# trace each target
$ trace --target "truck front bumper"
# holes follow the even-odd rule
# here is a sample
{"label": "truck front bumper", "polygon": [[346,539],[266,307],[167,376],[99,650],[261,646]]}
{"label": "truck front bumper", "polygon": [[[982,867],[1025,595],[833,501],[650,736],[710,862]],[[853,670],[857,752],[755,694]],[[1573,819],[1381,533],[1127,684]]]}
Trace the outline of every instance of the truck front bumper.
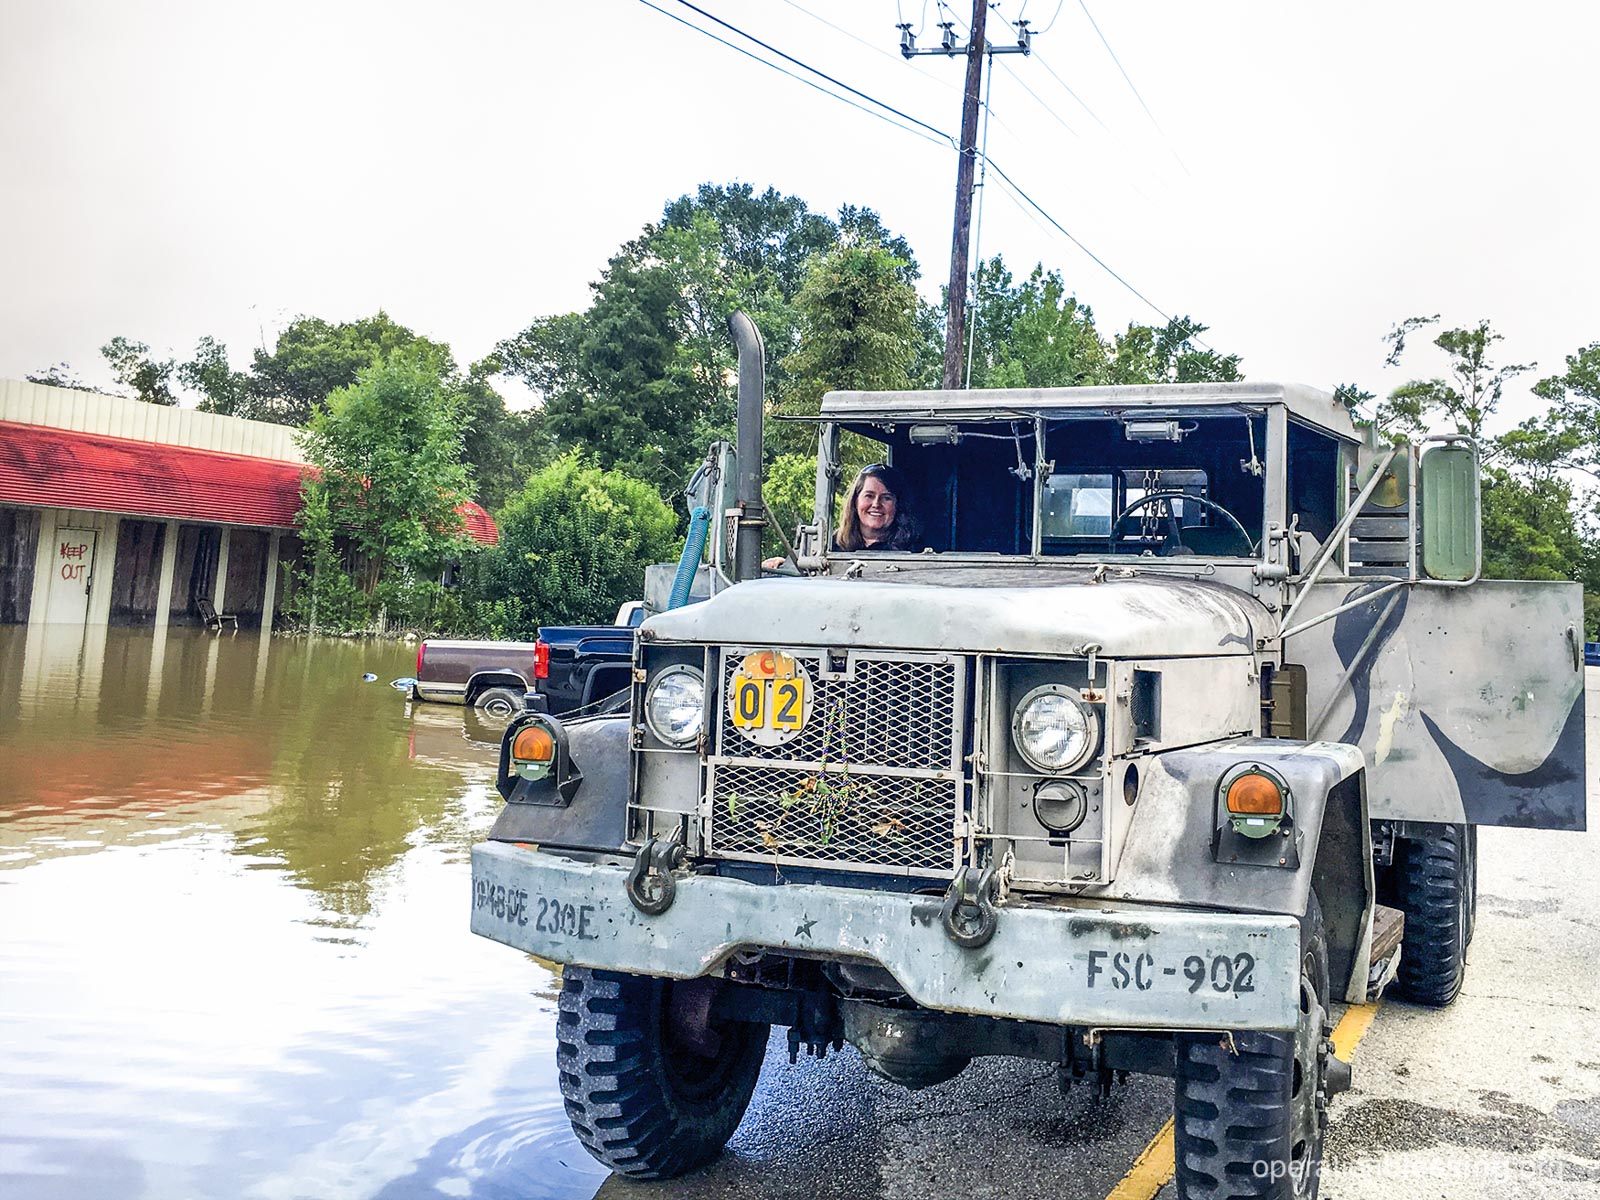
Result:
{"label": "truck front bumper", "polygon": [[1098,1028],[1291,1030],[1298,1016],[1300,933],[1296,918],[1066,899],[1039,903],[1013,898],[1001,906],[997,933],[980,949],[964,949],[947,938],[940,920],[941,898],[811,884],[763,885],[708,875],[679,879],[674,904],[663,914],[649,917],[632,907],[624,888],[627,864],[582,861],[520,845],[489,842],[473,847],[471,929],[477,934],[555,962],[684,980],[712,973],[736,950],[770,950],[817,958],[874,962],[890,972],[914,1001],[935,1010]]}

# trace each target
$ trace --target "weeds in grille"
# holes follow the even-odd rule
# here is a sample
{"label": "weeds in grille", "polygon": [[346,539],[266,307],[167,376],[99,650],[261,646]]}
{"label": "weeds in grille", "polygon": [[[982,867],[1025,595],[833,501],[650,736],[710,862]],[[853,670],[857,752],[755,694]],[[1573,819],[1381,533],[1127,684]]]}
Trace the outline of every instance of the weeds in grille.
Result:
{"label": "weeds in grille", "polygon": [[719,774],[717,802],[727,820],[717,820],[714,839],[722,850],[738,853],[757,853],[942,868],[950,858],[956,799],[954,782],[864,775],[845,764],[836,771],[775,770],[727,767]]}

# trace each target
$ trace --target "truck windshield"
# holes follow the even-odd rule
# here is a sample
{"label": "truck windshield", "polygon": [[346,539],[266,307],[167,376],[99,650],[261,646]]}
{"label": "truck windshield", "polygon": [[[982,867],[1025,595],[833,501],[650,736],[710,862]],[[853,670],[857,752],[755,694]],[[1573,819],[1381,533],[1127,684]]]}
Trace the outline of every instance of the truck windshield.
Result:
{"label": "truck windshield", "polygon": [[1257,555],[1264,512],[1265,417],[1236,412],[1223,416],[1118,416],[1098,412],[1081,417],[900,425],[893,428],[854,426],[849,428],[885,444],[885,455],[905,476],[909,495],[903,501],[921,523],[921,544],[934,551],[1017,554],[1074,555],[1190,555],[1243,558]]}

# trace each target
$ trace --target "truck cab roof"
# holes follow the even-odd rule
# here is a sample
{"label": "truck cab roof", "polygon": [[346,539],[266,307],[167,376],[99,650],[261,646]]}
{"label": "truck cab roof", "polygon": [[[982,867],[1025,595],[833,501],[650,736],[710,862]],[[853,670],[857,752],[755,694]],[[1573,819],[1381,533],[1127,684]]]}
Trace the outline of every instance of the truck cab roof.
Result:
{"label": "truck cab roof", "polygon": [[1347,442],[1363,441],[1347,407],[1330,393],[1301,384],[1265,382],[1236,382],[1055,388],[937,390],[910,392],[868,391],[839,391],[828,393],[822,401],[820,419],[840,423],[902,421],[920,418],[972,421],[1142,413],[1150,415],[1174,409],[1188,416],[1234,412],[1260,412],[1272,406],[1284,406],[1292,419]]}

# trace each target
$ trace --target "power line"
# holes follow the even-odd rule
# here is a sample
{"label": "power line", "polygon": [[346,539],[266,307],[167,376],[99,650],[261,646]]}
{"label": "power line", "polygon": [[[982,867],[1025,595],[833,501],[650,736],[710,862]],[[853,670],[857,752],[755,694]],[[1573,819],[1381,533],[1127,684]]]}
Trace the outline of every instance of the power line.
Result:
{"label": "power line", "polygon": [[[921,37],[925,26],[926,11],[928,0],[922,0],[922,4],[916,36]],[[902,9],[901,0],[896,0],[897,6],[897,27],[905,24]]]}
{"label": "power line", "polygon": [[808,9],[793,0],[781,0],[785,4],[818,22],[838,32],[878,54],[892,61],[899,61],[899,56],[893,54],[878,45],[867,40]]}
{"label": "power line", "polygon": [[1035,52],[1032,56],[1058,84],[1106,133],[1115,136],[1110,129],[1104,122],[1077,94],[1060,76],[1039,53]]}
{"label": "power line", "polygon": [[1074,137],[1081,139],[1081,135],[1069,124],[1023,80],[1021,76],[1009,68],[1006,68],[1008,75],[1044,109],[1046,113]]}
{"label": "power line", "polygon": [[961,29],[963,33],[969,37],[971,32],[968,24],[959,17],[953,10],[949,10],[944,0],[938,0],[938,11],[940,15],[944,15],[953,24]]}
{"label": "power line", "polygon": [[990,159],[989,165],[1007,186],[1019,198],[1035,210],[1058,231],[1128,291],[1168,322],[1172,320],[1170,316],[1111,267],[1068,230],[1013,180],[997,163]]}
{"label": "power line", "polygon": [[[944,139],[954,145],[954,140],[941,130],[865,93],[786,53],[686,0],[676,0],[679,4],[789,62],[824,79],[838,87]],[[640,0],[653,8],[657,7],[646,0]]]}
{"label": "power line", "polygon": [[[927,140],[955,147],[956,141],[942,131],[849,86],[719,19],[685,0],[678,2],[787,60],[913,123],[918,128],[911,128],[813,83],[660,7],[649,0],[638,0],[641,4],[755,61],[903,131]],[[1034,211],[1135,297],[1169,322],[1173,319],[1078,239],[1012,179],[999,164],[985,154],[983,158],[1001,180],[1008,191]],[[1211,348],[1196,338],[1196,343],[1207,349]],[[936,137],[929,137],[923,130],[931,132]]]}
{"label": "power line", "polygon": [[[664,9],[648,0],[638,0],[646,7],[754,61],[770,68],[824,95],[848,105],[895,128],[942,147],[954,146],[954,139],[934,128],[935,138],[917,129],[900,123],[883,114],[842,96],[798,75]],[[913,118],[907,118],[926,129],[933,128]]]}
{"label": "power line", "polygon": [[1188,169],[1153,114],[1087,7],[1086,0],[1078,0],[1081,8],[1109,55],[1155,128],[1180,166],[1188,174]]}
{"label": "power line", "polygon": [[[902,56],[891,53],[830,21],[793,0],[781,0],[787,5],[838,32],[898,65],[903,61]],[[960,86],[918,69],[919,76],[949,91],[961,91]],[[1019,138],[1023,137],[1005,121],[1003,117],[989,108],[988,114],[999,126]],[[924,0],[924,18],[926,4]]]}
{"label": "power line", "polygon": [[1034,210],[1023,203],[1014,192],[1002,185],[1000,189],[1001,193],[1015,209],[1033,223],[1038,229],[1047,234],[1051,234],[1053,230],[1042,221]]}
{"label": "power line", "polygon": [[[792,0],[781,0],[787,5],[838,32],[873,51],[883,57],[898,64],[902,61],[901,56],[892,53],[875,44],[868,41],[819,15]],[[921,77],[926,78],[944,88],[951,90],[959,90],[958,86],[938,77],[925,74]]]}

